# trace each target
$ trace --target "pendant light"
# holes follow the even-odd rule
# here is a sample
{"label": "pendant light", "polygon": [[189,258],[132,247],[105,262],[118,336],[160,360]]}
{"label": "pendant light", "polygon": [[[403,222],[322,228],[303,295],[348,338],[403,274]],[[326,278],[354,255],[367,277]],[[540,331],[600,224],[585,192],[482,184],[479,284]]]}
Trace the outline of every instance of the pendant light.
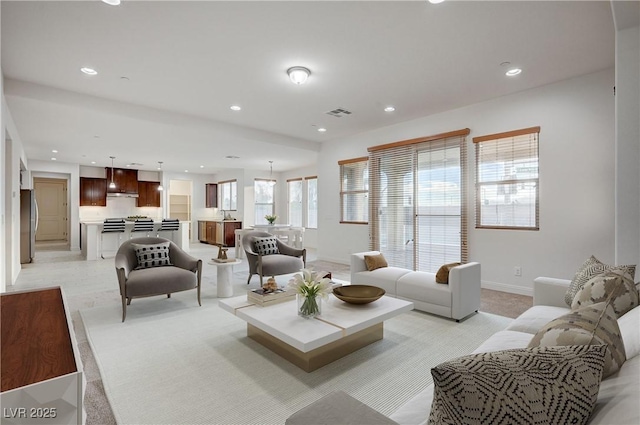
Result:
{"label": "pendant light", "polygon": [[115,189],[116,187],[114,180],[114,161],[115,157],[114,156],[110,156],[112,162],[111,173],[111,181],[109,185],[110,190],[111,189]]}
{"label": "pendant light", "polygon": [[[163,162],[162,161],[158,161],[159,165],[160,175],[160,179],[162,179],[162,166]],[[157,189],[159,191],[163,191],[164,189],[162,185],[162,183],[161,182]]]}
{"label": "pendant light", "polygon": [[270,176],[269,185],[273,186],[277,183],[275,182],[277,181],[273,180],[273,166],[272,168],[273,161],[271,160],[269,161],[270,165]]}

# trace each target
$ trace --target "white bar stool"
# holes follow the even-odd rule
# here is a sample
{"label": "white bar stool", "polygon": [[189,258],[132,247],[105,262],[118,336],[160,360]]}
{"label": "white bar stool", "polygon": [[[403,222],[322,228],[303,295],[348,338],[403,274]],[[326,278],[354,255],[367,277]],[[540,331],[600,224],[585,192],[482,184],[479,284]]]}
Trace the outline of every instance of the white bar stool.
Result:
{"label": "white bar stool", "polygon": [[116,234],[118,243],[116,249],[120,246],[121,236],[125,231],[125,223],[124,219],[104,219],[103,226],[101,234],[100,253],[101,258],[105,258],[103,254],[104,246],[104,237],[105,233]]}

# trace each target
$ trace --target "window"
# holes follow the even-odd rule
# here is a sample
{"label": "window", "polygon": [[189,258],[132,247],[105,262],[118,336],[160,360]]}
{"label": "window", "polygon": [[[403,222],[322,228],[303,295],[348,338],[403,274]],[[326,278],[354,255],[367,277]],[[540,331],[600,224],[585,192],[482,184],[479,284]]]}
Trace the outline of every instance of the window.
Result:
{"label": "window", "polygon": [[467,262],[467,209],[465,200],[466,186],[466,138],[469,128],[457,131],[383,145],[369,148],[370,195],[371,209],[369,224],[371,239],[371,249],[382,252],[390,265],[435,273],[444,263]]}
{"label": "window", "polygon": [[538,138],[540,126],[508,132],[473,138],[476,149],[476,228],[539,230],[539,199],[538,195],[539,181],[539,159]]}
{"label": "window", "polygon": [[340,194],[341,200],[341,223],[367,224],[369,208],[368,203],[368,157],[362,157],[348,160],[339,161],[340,170],[341,190]]}
{"label": "window", "polygon": [[237,210],[237,180],[232,180],[230,181],[223,181],[218,183],[218,185],[220,196],[220,201],[221,209],[226,211],[233,210]]}
{"label": "window", "polygon": [[305,180],[307,184],[307,218],[306,227],[311,228],[317,229],[318,225],[318,202],[317,183],[317,179],[316,175],[311,177],[306,177]]}
{"label": "window", "polygon": [[274,197],[276,180],[256,179],[254,183],[255,209],[255,224],[269,224],[265,218],[265,215],[271,215],[275,213]]}
{"label": "window", "polygon": [[288,194],[288,217],[290,225],[296,227],[303,227],[303,207],[302,209],[303,201],[303,180],[300,178],[298,179],[287,180]]}

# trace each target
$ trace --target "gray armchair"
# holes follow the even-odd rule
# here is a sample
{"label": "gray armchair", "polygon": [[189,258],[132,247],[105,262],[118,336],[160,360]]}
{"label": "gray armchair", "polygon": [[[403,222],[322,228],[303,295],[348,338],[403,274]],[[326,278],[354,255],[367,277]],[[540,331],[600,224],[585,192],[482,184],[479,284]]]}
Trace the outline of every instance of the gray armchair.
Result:
{"label": "gray armchair", "polygon": [[252,231],[245,234],[242,239],[242,245],[247,257],[249,268],[249,275],[247,284],[249,284],[253,275],[258,274],[260,278],[260,285],[263,286],[263,276],[273,276],[299,272],[306,264],[306,249],[297,249],[287,245],[281,241],[277,240],[279,254],[259,255],[255,250],[254,243],[257,238],[274,236],[272,234],[260,231]]}
{"label": "gray armchair", "polygon": [[[133,298],[143,297],[166,294],[169,299],[172,293],[192,289],[197,289],[197,300],[201,306],[201,291],[202,261],[189,255],[168,239],[153,237],[143,237],[125,241],[118,250],[115,257],[115,266],[120,288],[120,292],[122,300],[122,319],[124,323],[126,316],[126,309]],[[155,244],[169,241],[169,256],[172,266],[153,267],[135,270],[138,265],[138,261],[135,250],[132,244]]]}

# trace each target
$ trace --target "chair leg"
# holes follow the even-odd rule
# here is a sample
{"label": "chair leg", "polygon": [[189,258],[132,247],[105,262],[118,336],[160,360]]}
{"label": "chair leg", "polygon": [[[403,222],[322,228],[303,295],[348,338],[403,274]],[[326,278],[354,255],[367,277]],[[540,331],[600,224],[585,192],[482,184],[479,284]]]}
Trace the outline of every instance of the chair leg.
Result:
{"label": "chair leg", "polygon": [[126,317],[126,305],[127,307],[126,297],[124,296],[122,296],[122,322],[124,322]]}
{"label": "chair leg", "polygon": [[262,274],[259,275],[260,279],[260,286],[262,289],[263,285],[263,278]]}
{"label": "chair leg", "polygon": [[247,281],[247,285],[249,285],[252,277],[254,275],[250,274]]}
{"label": "chair leg", "polygon": [[130,305],[131,303],[131,298],[127,298],[127,305]]}
{"label": "chair leg", "polygon": [[201,305],[201,285],[198,285],[197,289],[197,293],[198,303],[200,307]]}
{"label": "chair leg", "polygon": [[171,298],[171,293],[168,293],[167,296],[167,298]]}

